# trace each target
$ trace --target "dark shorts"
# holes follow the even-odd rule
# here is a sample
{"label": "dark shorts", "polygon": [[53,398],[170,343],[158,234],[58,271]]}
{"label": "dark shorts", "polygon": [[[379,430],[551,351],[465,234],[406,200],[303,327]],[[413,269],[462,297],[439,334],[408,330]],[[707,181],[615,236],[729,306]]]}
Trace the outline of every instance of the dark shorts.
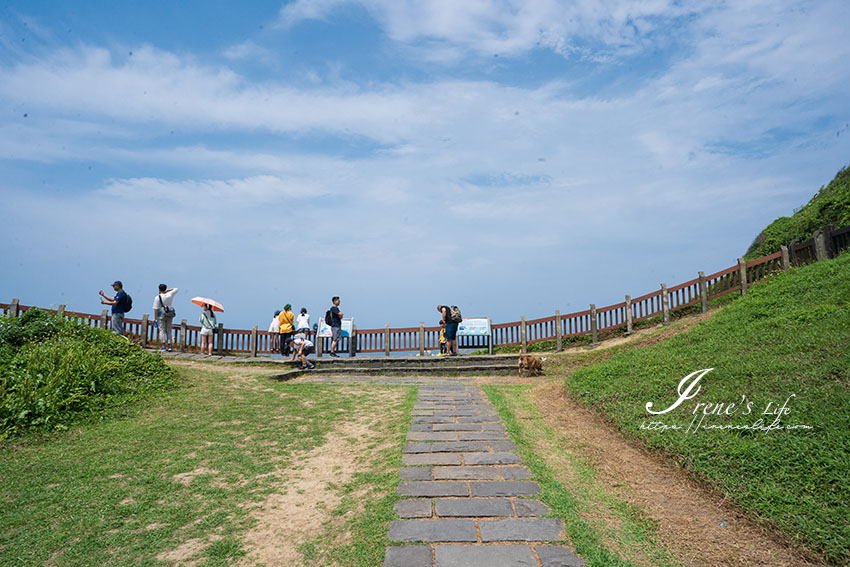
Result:
{"label": "dark shorts", "polygon": [[332,328],[331,326],[332,336],[332,340],[335,341],[339,341],[341,338],[341,326],[333,326]]}
{"label": "dark shorts", "polygon": [[454,322],[450,322],[445,324],[445,337],[447,341],[452,341],[456,340],[457,336],[458,328],[459,324]]}
{"label": "dark shorts", "polygon": [[302,352],[303,355],[306,356],[315,352],[315,347],[313,346],[308,346],[310,347],[305,347]]}

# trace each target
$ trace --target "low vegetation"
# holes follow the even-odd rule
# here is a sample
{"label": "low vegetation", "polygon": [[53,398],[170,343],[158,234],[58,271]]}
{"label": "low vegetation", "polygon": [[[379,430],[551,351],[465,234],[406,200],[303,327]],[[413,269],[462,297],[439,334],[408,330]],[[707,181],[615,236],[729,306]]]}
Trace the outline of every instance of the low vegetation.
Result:
{"label": "low vegetation", "polygon": [[[578,369],[563,356],[546,370],[566,374],[565,385],[572,396],[603,412],[627,435],[673,457],[698,477],[727,495],[766,524],[780,528],[789,537],[836,565],[850,562],[850,525],[846,520],[850,498],[850,476],[846,475],[850,454],[850,314],[850,253],[838,258],[798,268],[752,287],[746,296],[735,301],[703,323],[664,342],[639,349],[626,349],[606,354],[599,364]],[[694,371],[714,368],[702,377],[694,396],[666,414],[650,415],[645,407],[650,401],[655,412],[671,406],[687,388],[679,382]],[[760,425],[807,426],[790,429],[759,430]],[[702,418],[702,425],[722,429],[693,428]]]}
{"label": "low vegetation", "polygon": [[807,204],[798,210],[790,217],[783,216],[775,220],[759,234],[749,248],[744,258],[750,260],[776,252],[781,245],[786,245],[794,239],[802,241],[810,238],[815,231],[831,224],[837,228],[850,225],[850,165],[837,173],[835,177],[826,187],[822,187]]}
{"label": "low vegetation", "polygon": [[34,308],[17,318],[0,318],[0,439],[34,429],[46,430],[66,428],[69,423],[80,419],[103,416],[105,412],[130,403],[141,396],[175,387],[175,373],[158,357],[106,330],[90,328]]}

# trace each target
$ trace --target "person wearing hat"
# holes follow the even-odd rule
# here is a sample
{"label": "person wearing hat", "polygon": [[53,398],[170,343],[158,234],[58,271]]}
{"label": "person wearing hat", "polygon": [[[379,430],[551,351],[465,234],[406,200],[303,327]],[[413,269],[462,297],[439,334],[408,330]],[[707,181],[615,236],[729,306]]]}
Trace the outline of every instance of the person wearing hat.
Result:
{"label": "person wearing hat", "polygon": [[280,325],[279,316],[281,312],[280,310],[276,310],[268,330],[270,338],[270,352],[277,352],[280,348],[279,341]]}
{"label": "person wearing hat", "polygon": [[287,340],[290,339],[294,331],[295,314],[291,310],[291,304],[287,303],[284,308],[284,311],[279,314],[280,334],[280,342],[282,353],[282,355],[287,356],[290,352],[290,347]]}
{"label": "person wearing hat", "polygon": [[289,346],[292,352],[292,360],[299,358],[301,362],[300,370],[308,370],[314,368],[314,364],[307,359],[307,356],[315,351],[313,343],[302,333],[297,333],[289,341]]}
{"label": "person wearing hat", "polygon": [[116,280],[112,285],[113,289],[116,293],[114,297],[110,297],[104,294],[103,290],[98,291],[101,298],[101,304],[107,305],[111,305],[111,330],[120,336],[124,336],[124,315],[126,311],[127,294],[123,289],[123,285],[121,281]]}

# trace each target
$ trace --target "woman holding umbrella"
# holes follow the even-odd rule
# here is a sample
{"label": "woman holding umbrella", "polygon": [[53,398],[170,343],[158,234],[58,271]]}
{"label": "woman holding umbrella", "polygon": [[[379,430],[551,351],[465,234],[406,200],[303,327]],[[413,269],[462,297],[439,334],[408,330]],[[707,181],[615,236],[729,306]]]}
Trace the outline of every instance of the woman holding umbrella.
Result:
{"label": "woman holding umbrella", "polygon": [[201,297],[196,297],[192,299],[192,303],[201,306],[203,310],[200,316],[201,331],[200,334],[200,342],[201,352],[207,351],[208,356],[212,356],[214,331],[217,326],[215,311],[224,312],[223,308],[220,303],[210,299]]}

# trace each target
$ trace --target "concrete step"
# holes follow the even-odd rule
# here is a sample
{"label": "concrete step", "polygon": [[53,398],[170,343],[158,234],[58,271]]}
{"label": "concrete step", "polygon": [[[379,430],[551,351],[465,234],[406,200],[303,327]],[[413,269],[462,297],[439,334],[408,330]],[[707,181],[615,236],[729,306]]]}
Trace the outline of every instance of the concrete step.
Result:
{"label": "concrete step", "polygon": [[489,360],[483,360],[484,357],[452,357],[448,362],[428,363],[430,359],[406,360],[399,360],[395,358],[367,359],[363,358],[347,359],[343,363],[338,359],[332,359],[332,362],[324,359],[310,359],[316,366],[311,370],[301,370],[297,367],[283,372],[271,374],[270,377],[281,380],[287,380],[308,374],[365,376],[386,375],[507,375],[515,375],[517,371],[516,357],[500,357],[496,361],[491,356]]}

